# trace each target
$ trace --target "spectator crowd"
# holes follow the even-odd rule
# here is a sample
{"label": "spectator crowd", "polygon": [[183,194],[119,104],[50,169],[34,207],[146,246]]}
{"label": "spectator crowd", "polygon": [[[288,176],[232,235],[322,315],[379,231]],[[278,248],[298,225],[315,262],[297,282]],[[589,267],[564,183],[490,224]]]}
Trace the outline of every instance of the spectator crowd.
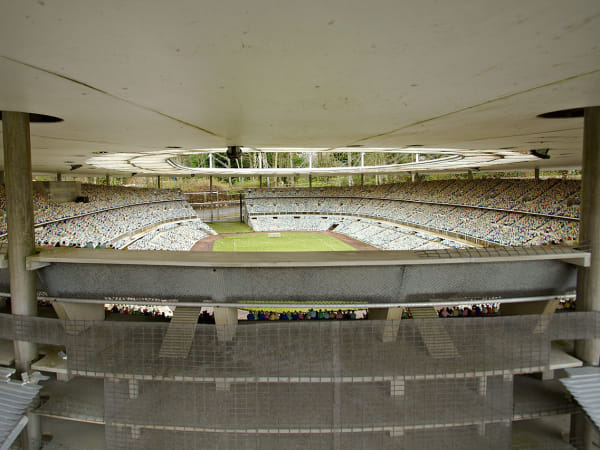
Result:
{"label": "spectator crowd", "polygon": [[[574,245],[579,227],[579,181],[543,180],[545,181],[492,179],[488,180],[451,180],[374,186],[335,188],[254,189],[246,191],[246,201],[249,224],[256,230],[333,230],[383,249],[428,249],[462,246],[453,237],[478,240],[484,243],[504,245]],[[414,226],[425,230],[418,232],[402,229],[401,225]],[[436,230],[450,236],[445,239],[435,235]]]}
{"label": "spectator crowd", "polygon": [[[150,232],[133,244],[132,248],[141,249],[189,250],[193,244],[214,231],[198,219],[196,212],[187,202],[179,190],[150,189],[82,184],[81,189],[81,196],[85,201],[54,202],[48,199],[49,195],[34,191],[35,240],[37,246],[105,248],[125,248],[134,241],[131,237],[136,231],[151,228]],[[6,240],[6,201],[4,187],[0,185],[0,239]]]}
{"label": "spectator crowd", "polygon": [[141,239],[137,240],[128,246],[127,249],[152,250],[164,250],[187,251],[191,249],[196,242],[211,234],[217,234],[206,224],[198,219],[194,219],[174,223],[172,222],[162,225],[153,231],[144,235]]}
{"label": "spectator crowd", "polygon": [[[580,202],[578,181],[553,179],[547,180],[484,179],[480,180],[450,180],[371,186],[335,187],[321,188],[255,189],[246,191],[246,205],[249,225],[256,231],[336,231],[378,248],[392,250],[422,250],[465,246],[465,240],[476,240],[482,243],[505,245],[572,245],[576,243]],[[34,193],[36,244],[42,246],[112,247],[117,248],[171,250],[188,250],[199,240],[215,232],[202,222],[178,190],[145,189],[83,184],[80,192],[89,202],[52,202],[39,193]],[[4,188],[0,187],[0,235],[6,232]]]}
{"label": "spectator crowd", "polygon": [[438,316],[443,318],[454,317],[468,317],[473,316],[496,315],[500,313],[500,309],[499,304],[495,303],[496,304],[478,304],[470,306],[458,306],[441,308],[438,312]]}
{"label": "spectator crowd", "polygon": [[267,321],[310,320],[349,320],[366,319],[366,311],[359,317],[355,310],[344,310],[338,309],[337,311],[333,310],[321,309],[317,310],[313,309],[309,309],[308,311],[300,311],[296,310],[292,311],[284,311],[280,312],[263,310],[250,310],[245,318],[249,321]]}

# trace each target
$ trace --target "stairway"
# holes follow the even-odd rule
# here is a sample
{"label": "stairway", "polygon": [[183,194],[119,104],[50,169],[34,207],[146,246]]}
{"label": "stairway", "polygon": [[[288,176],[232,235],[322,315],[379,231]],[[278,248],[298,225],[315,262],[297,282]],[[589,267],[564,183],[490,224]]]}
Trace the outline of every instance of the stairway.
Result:
{"label": "stairway", "polygon": [[159,357],[164,358],[185,358],[189,352],[193,340],[195,328],[199,316],[201,312],[201,307],[187,307],[177,306],[174,313],[162,343],[159,353]]}
{"label": "stairway", "polygon": [[418,320],[416,324],[426,348],[432,358],[454,358],[458,356],[458,352],[455,346],[443,325],[443,320],[454,320],[452,319],[440,319],[435,308],[430,306],[422,307],[411,307],[409,311],[413,319],[431,319],[429,320]]}

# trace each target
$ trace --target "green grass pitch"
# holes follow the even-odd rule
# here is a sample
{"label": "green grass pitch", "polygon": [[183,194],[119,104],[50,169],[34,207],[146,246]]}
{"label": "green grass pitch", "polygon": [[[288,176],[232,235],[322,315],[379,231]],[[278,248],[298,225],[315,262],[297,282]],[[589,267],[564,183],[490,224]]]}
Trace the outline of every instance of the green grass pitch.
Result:
{"label": "green grass pitch", "polygon": [[209,223],[209,226],[219,234],[249,233],[253,232],[252,228],[242,222],[236,221],[238,222],[219,222]]}
{"label": "green grass pitch", "polygon": [[247,251],[263,251],[267,252],[288,251],[351,251],[356,249],[332,236],[318,233],[292,232],[280,232],[280,237],[269,237],[269,233],[251,233],[233,236],[228,236],[220,238],[213,243],[213,251],[234,251],[238,252]]}

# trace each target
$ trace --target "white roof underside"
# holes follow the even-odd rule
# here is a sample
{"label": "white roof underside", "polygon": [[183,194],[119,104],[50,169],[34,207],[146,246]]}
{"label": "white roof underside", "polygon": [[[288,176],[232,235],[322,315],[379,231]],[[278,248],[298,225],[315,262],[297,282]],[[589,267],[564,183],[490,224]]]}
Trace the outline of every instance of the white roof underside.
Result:
{"label": "white roof underside", "polygon": [[[177,0],[144,2],[73,0],[0,0],[0,110],[24,111],[63,117],[64,123],[31,124],[33,169],[37,172],[67,172],[72,163],[84,165],[76,173],[99,174],[132,172],[129,166],[106,168],[89,164],[94,152],[123,153],[138,156],[176,146],[185,149],[224,148],[232,144],[251,147],[342,148],[351,145],[382,148],[405,148],[417,144],[431,148],[487,150],[506,148],[526,154],[532,149],[550,148],[550,160],[532,159],[495,165],[495,169],[522,167],[578,167],[581,163],[583,119],[540,119],[538,114],[561,109],[600,105],[600,3],[596,0],[505,0],[405,1],[307,0],[299,3],[258,0],[252,2],[192,1]],[[135,170],[144,173],[186,173],[178,170],[164,171],[161,167]],[[441,169],[454,172],[460,168],[455,166]]]}

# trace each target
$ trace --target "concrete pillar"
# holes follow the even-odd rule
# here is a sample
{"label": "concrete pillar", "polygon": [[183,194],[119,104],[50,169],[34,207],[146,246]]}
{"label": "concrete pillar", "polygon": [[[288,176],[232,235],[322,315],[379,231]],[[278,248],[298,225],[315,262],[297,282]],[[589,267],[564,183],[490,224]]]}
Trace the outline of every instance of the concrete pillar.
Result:
{"label": "concrete pillar", "polygon": [[478,426],[477,427],[478,433],[481,436],[485,436],[485,431],[486,427],[485,423],[480,423],[476,425]]}
{"label": "concrete pillar", "polygon": [[477,387],[477,392],[479,395],[483,395],[485,396],[487,392],[487,378],[486,376],[482,376],[476,379]]}
{"label": "concrete pillar", "polygon": [[77,303],[54,301],[52,305],[59,319],[67,320],[90,321],[104,320],[105,316],[104,304],[91,304]]}
{"label": "concrete pillar", "polygon": [[161,189],[161,179],[160,175],[158,176],[157,177],[157,188],[160,189]]}
{"label": "concrete pillar", "polygon": [[395,342],[398,333],[399,323],[401,319],[404,308],[398,307],[393,307],[389,308],[369,308],[368,315],[369,320],[385,320],[386,322],[382,330],[382,333],[380,337],[383,342]]}
{"label": "concrete pillar", "polygon": [[542,301],[537,301],[513,303],[506,303],[501,305],[500,310],[501,315],[515,315],[538,314],[550,314],[554,313],[559,303],[559,299],[552,299],[554,300]]}
{"label": "concrete pillar", "polygon": [[343,386],[340,380],[342,376],[344,364],[342,362],[342,355],[346,351],[341,342],[341,322],[331,324],[332,338],[332,347],[331,345],[333,375],[337,380],[332,384],[333,395],[332,408],[332,421],[331,425],[333,429],[333,441],[331,447],[334,450],[339,450],[343,448],[341,431],[342,427],[342,411],[346,404],[342,401],[343,395]]}
{"label": "concrete pillar", "polygon": [[[11,299],[11,310],[14,315],[37,316],[36,283],[36,277],[35,272],[26,270],[26,257],[35,254],[33,218],[32,178],[29,121],[29,113],[3,111],[2,116],[2,124],[7,203],[8,255]],[[15,367],[19,372],[28,372],[32,361],[37,358],[37,346],[33,343],[22,341],[14,341]]]}
{"label": "concrete pillar", "polygon": [[[416,171],[415,172],[411,172],[411,180],[414,184],[415,181],[417,181],[418,175]],[[419,154],[417,153],[415,153],[413,159],[414,162],[417,163],[419,162]]]}
{"label": "concrete pillar", "polygon": [[56,177],[56,181],[58,182],[62,181],[62,173],[58,172],[57,171]]}
{"label": "concrete pillar", "polygon": [[473,180],[473,172],[470,170],[469,169],[467,176],[468,180]]}
{"label": "concrete pillar", "polygon": [[262,188],[263,186],[262,179],[262,175],[259,175],[259,188]]}
{"label": "concrete pillar", "polygon": [[139,384],[139,380],[135,379],[131,379],[129,380],[128,381],[128,389],[129,399],[137,399],[139,396],[139,390],[140,392]]}
{"label": "concrete pillar", "polygon": [[39,393],[33,400],[26,414],[28,419],[27,425],[21,434],[21,444],[23,449],[28,450],[35,450],[40,449],[42,444],[41,439],[41,423],[40,416],[32,410],[38,407],[40,403]]}
{"label": "concrete pillar", "polygon": [[582,436],[585,431],[585,420],[586,420],[585,416],[582,412],[578,412],[570,415],[570,424],[569,437],[569,441],[576,442],[578,436]]}
{"label": "concrete pillar", "polygon": [[600,439],[600,435],[583,412],[578,412],[570,415],[570,425],[569,440],[574,448],[581,450],[597,450]]}
{"label": "concrete pillar", "polygon": [[534,177],[536,181],[539,181],[540,179],[540,171],[539,167],[535,167],[534,172]]}
{"label": "concrete pillar", "polygon": [[[232,177],[228,177],[228,181],[229,189],[233,188],[232,187]],[[231,160],[228,159],[227,164],[227,168],[230,169],[231,167]]]}
{"label": "concrete pillar", "polygon": [[364,174],[361,174],[360,176],[360,180],[361,186],[364,186]]}
{"label": "concrete pillar", "polygon": [[405,392],[405,380],[403,376],[394,376],[391,382],[390,383],[390,395],[393,397],[399,397],[404,396]]}
{"label": "concrete pillar", "polygon": [[237,317],[237,308],[221,307],[214,307],[214,315],[217,334],[217,338],[219,342],[225,342],[232,341],[235,335],[238,320]]}
{"label": "concrete pillar", "polygon": [[133,439],[139,439],[141,436],[141,427],[137,426],[131,426],[131,435]]}
{"label": "concrete pillar", "polygon": [[[35,253],[34,234],[31,157],[29,121],[29,113],[2,111],[3,147],[7,203],[8,255],[12,315],[37,316],[36,283],[35,272],[26,270],[26,257]],[[32,361],[37,358],[37,347],[34,343],[23,341],[14,341],[15,368],[20,372],[29,372]],[[22,435],[22,445],[24,449],[35,449],[41,446],[41,431],[39,418],[34,414],[28,414],[29,422]]]}
{"label": "concrete pillar", "polygon": [[[65,326],[65,332],[71,339],[75,339],[79,335],[89,328],[93,326],[94,321],[103,321],[105,318],[104,304],[87,304],[53,301],[52,305],[59,319],[66,321]],[[62,374],[57,371],[57,379],[60,381],[68,381],[74,377],[69,371]],[[67,345],[67,354],[70,348]]]}
{"label": "concrete pillar", "polygon": [[[600,107],[592,107],[584,109],[584,132],[582,166],[583,165],[579,238],[579,244],[592,250],[591,263],[589,268],[579,267],[578,272],[577,294],[576,309],[580,311],[600,311],[600,183],[598,179],[600,175]],[[578,443],[577,448],[588,449],[597,448],[596,440],[598,436],[593,427],[581,414],[571,422],[571,432]],[[600,339],[577,341],[575,347],[575,356],[582,360],[587,364],[595,366],[600,365]]]}
{"label": "concrete pillar", "polygon": [[[350,152],[348,152],[348,167],[352,168],[352,153]],[[353,177],[351,174],[348,178],[348,186],[353,186]]]}
{"label": "concrete pillar", "polygon": [[213,210],[214,205],[213,202],[213,191],[212,193],[213,187],[213,178],[211,175],[209,178],[209,192],[210,206],[209,204],[210,212],[210,222],[212,223],[214,219]]}
{"label": "concrete pillar", "polygon": [[308,175],[309,183],[309,188],[312,188],[312,175],[310,174]]}
{"label": "concrete pillar", "polygon": [[389,432],[389,436],[393,438],[396,437],[403,437],[405,433],[403,428],[401,427],[394,427],[394,429],[390,431]]}
{"label": "concrete pillar", "polygon": [[226,392],[230,391],[231,386],[231,382],[224,379],[217,379],[215,382],[215,387],[216,391]]}
{"label": "concrete pillar", "polygon": [[[600,172],[600,107],[593,107],[584,109],[583,173],[582,178],[581,207],[579,237],[579,245],[588,247],[591,251],[591,264],[589,268],[578,267],[578,279],[576,309],[582,311],[600,311]],[[600,365],[600,340],[577,341],[575,349],[576,356],[588,364],[596,366]]]}
{"label": "concrete pillar", "polygon": [[[517,315],[542,315],[534,328],[532,328],[532,333],[537,334],[544,333],[551,322],[552,315],[556,310],[559,303],[558,298],[553,300],[543,301],[537,301],[514,303],[510,303],[502,304],[500,308],[500,313],[502,316]],[[553,374],[548,369],[543,374],[543,376],[553,378]]]}

